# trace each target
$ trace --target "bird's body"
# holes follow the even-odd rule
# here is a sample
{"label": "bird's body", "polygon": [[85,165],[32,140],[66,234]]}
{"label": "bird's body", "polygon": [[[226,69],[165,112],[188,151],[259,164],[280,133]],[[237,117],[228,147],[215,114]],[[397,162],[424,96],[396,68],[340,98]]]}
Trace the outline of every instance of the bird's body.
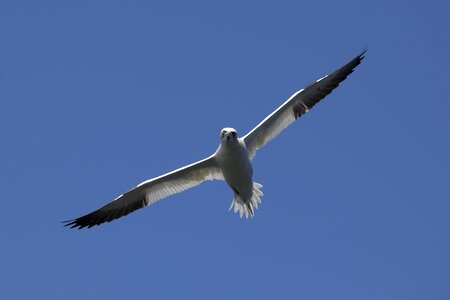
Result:
{"label": "bird's body", "polygon": [[215,153],[204,159],[155,178],[149,179],[100,208],[84,216],[66,222],[66,226],[82,228],[101,224],[124,216],[135,210],[149,205],[159,200],[196,186],[206,180],[225,180],[233,191],[234,195],[230,209],[234,207],[234,212],[239,212],[240,216],[253,216],[263,195],[261,191],[262,185],[253,181],[253,171],[252,162],[257,150],[269,142],[288,126],[299,118],[333,90],[359,65],[364,56],[365,50],[338,70],[320,79],[297,92],[246,135],[240,138],[234,128],[225,128],[221,130],[219,147]]}
{"label": "bird's body", "polygon": [[220,145],[218,150],[214,155],[219,167],[223,174],[225,180],[230,187],[244,200],[248,200],[251,196],[253,183],[252,179],[253,171],[252,165],[248,156],[244,141],[240,139],[235,140],[230,143]]}
{"label": "bird's body", "polygon": [[252,177],[253,173],[253,169],[247,149],[244,141],[242,138],[238,138],[236,130],[232,128],[224,128],[221,132],[221,142],[218,149],[214,154],[214,157],[218,165],[222,172],[224,179],[233,191],[234,195],[232,206],[236,204],[236,208],[242,216],[243,213],[253,215],[253,211],[252,200],[254,187]]}

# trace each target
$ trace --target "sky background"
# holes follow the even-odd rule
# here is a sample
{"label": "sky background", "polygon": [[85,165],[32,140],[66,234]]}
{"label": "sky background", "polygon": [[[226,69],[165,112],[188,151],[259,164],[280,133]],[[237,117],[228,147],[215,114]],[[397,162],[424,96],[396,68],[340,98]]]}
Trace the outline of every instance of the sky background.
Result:
{"label": "sky background", "polygon": [[[0,225],[0,299],[413,299],[450,299],[450,118],[450,101],[448,93],[450,62],[450,3],[446,1],[129,1],[0,1],[0,182],[2,197]],[[105,204],[136,184],[207,156],[217,149],[220,129],[231,125],[243,136],[297,90],[346,63],[367,46],[369,50],[363,63],[340,87],[258,153],[254,161],[254,180],[265,185],[263,202],[254,219],[245,220],[228,211],[233,192],[222,182],[210,182],[159,202],[113,222],[87,230],[70,230],[59,222],[80,216]]]}

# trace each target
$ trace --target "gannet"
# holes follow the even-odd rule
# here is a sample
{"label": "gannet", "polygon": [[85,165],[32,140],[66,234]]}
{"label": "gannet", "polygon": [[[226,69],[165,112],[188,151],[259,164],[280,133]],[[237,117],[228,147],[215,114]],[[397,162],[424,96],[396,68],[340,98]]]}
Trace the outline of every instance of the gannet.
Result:
{"label": "gannet", "polygon": [[243,217],[254,216],[255,211],[261,203],[262,191],[262,185],[253,181],[253,173],[252,162],[257,150],[265,145],[296,120],[308,111],[347,78],[361,62],[367,50],[365,48],[361,53],[337,70],[323,77],[295,93],[247,134],[240,138],[235,128],[225,127],[220,132],[220,143],[217,150],[207,158],[165,174],[145,181],[116,198],[111,202],[96,210],[78,218],[63,222],[72,228],[89,228],[93,226],[112,221],[169,196],[194,187],[207,180],[225,180],[234,194],[230,208]]}

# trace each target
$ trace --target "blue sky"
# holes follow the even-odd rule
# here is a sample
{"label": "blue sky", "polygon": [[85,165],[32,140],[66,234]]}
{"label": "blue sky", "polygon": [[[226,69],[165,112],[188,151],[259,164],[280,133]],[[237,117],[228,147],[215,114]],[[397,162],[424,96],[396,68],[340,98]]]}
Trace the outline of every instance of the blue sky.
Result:
{"label": "blue sky", "polygon": [[[2,137],[0,178],[2,190],[0,298],[5,299],[310,299],[449,299],[450,295],[450,181],[449,99],[448,94],[450,7],[447,1],[271,1],[160,1],[0,1],[0,130]],[[232,126],[244,135],[295,91],[342,65],[367,46],[369,50],[363,64],[334,92],[262,150],[254,159],[254,180],[265,185],[263,203],[252,220],[243,220],[228,211],[233,192],[222,182],[210,182],[105,225],[81,231],[64,228],[60,222],[94,210],[140,182],[202,158],[216,150],[221,127]]]}

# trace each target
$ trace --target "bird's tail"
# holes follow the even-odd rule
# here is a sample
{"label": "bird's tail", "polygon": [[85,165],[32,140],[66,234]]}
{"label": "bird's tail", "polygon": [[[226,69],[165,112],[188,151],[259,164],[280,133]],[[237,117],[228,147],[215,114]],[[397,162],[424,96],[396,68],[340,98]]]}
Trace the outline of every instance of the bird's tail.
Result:
{"label": "bird's tail", "polygon": [[229,209],[230,211],[233,207],[235,213],[239,212],[241,219],[244,214],[247,219],[249,215],[253,218],[255,209],[258,209],[258,204],[261,204],[261,198],[263,194],[261,190],[263,186],[264,185],[258,184],[260,183],[253,182],[253,190],[251,200],[246,203],[240,198],[238,194],[235,193],[231,205]]}

